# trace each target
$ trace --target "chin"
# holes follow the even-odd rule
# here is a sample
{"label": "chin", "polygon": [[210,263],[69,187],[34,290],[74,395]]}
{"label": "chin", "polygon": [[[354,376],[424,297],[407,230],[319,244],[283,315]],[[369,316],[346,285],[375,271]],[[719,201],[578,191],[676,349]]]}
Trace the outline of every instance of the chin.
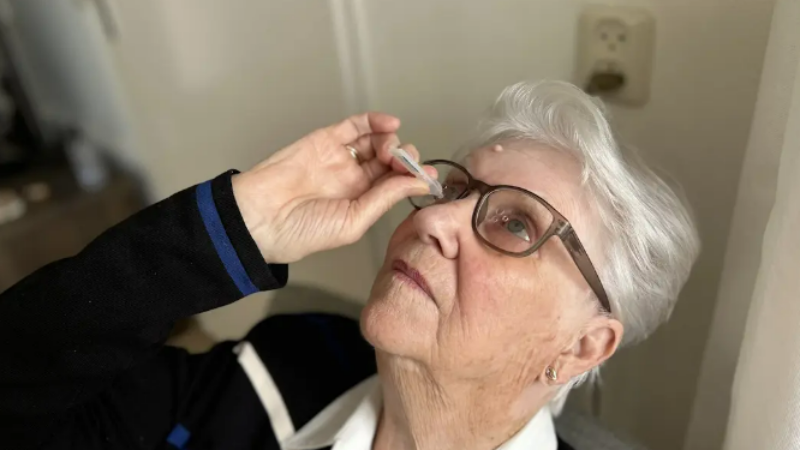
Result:
{"label": "chin", "polygon": [[426,304],[393,279],[391,271],[379,273],[373,286],[369,301],[362,312],[360,320],[361,331],[366,340],[379,351],[402,356],[413,357],[417,355],[424,355],[429,342],[435,338],[437,319],[434,308]]}

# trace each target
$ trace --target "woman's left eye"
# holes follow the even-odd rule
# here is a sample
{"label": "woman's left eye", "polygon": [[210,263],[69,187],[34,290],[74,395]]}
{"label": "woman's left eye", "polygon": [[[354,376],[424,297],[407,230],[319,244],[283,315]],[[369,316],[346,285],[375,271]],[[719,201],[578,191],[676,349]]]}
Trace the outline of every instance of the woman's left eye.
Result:
{"label": "woman's left eye", "polygon": [[530,241],[530,237],[527,231],[527,228],[525,222],[519,219],[514,218],[510,218],[505,222],[505,226],[507,230],[516,236],[529,242]]}

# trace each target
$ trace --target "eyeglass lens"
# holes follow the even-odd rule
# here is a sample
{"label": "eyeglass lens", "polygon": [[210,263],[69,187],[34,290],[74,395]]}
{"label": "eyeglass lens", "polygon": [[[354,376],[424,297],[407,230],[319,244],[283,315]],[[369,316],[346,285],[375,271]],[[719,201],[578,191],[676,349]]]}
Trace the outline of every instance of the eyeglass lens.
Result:
{"label": "eyeglass lens", "polygon": [[[552,213],[538,199],[523,191],[511,188],[498,188],[483,199],[476,217],[476,229],[481,238],[498,249],[511,253],[524,253],[538,244],[550,227],[554,219]],[[438,181],[442,184],[444,196],[441,200],[431,196],[413,197],[411,202],[420,209],[436,203],[445,203],[460,198],[469,186],[470,176],[457,167],[444,163],[432,164],[438,170]]]}
{"label": "eyeglass lens", "polygon": [[469,176],[465,172],[454,166],[444,163],[433,163],[432,166],[437,169],[438,174],[437,179],[442,186],[443,192],[443,198],[439,199],[431,195],[413,197],[410,199],[413,205],[419,208],[423,208],[439,202],[446,202],[454,200],[460,197],[468,187],[469,181]]}

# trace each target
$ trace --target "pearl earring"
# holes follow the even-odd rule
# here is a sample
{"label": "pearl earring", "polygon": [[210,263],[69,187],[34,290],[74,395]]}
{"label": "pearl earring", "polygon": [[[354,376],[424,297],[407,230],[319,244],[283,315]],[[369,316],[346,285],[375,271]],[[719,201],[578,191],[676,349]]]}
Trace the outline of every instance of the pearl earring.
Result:
{"label": "pearl earring", "polygon": [[545,376],[551,381],[555,382],[558,378],[557,371],[554,367],[550,366],[548,366],[545,371]]}

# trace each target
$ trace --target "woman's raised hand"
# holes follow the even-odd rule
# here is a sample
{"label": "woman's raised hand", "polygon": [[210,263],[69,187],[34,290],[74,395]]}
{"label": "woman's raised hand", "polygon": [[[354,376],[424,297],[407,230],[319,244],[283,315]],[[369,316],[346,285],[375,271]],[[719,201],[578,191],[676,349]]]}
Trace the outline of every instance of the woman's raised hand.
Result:
{"label": "woman's raised hand", "polygon": [[[290,263],[316,252],[354,243],[385,213],[405,197],[429,194],[428,185],[409,175],[404,167],[395,161],[389,151],[400,144],[396,133],[400,126],[399,119],[382,113],[368,113],[351,117],[337,124],[317,130],[276,153],[250,170],[235,176],[233,180],[234,193],[245,223],[268,263]],[[411,145],[402,147],[415,158],[419,157],[417,150]],[[358,160],[351,153],[350,148],[356,149]]]}

